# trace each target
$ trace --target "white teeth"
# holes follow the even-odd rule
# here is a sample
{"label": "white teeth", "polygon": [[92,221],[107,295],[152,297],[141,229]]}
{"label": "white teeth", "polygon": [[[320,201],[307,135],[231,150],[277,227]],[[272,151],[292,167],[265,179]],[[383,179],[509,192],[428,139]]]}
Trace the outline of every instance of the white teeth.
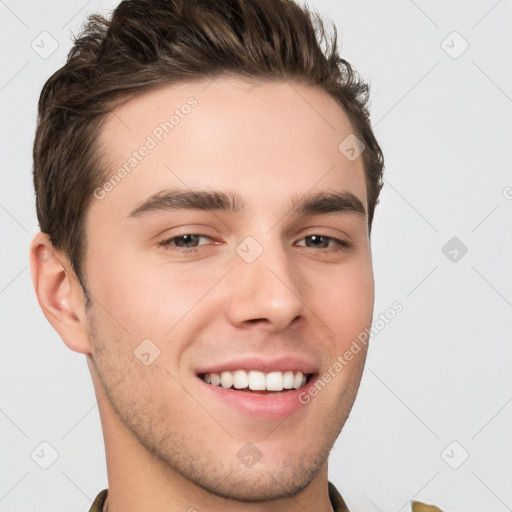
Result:
{"label": "white teeth", "polygon": [[268,373],[265,378],[266,380],[266,389],[273,391],[281,391],[283,388],[283,373],[279,371],[273,371],[275,372]]}
{"label": "white teeth", "polygon": [[265,390],[266,386],[265,373],[258,371],[250,371],[248,375],[249,385],[249,389],[254,390]]}
{"label": "white teeth", "polygon": [[221,383],[222,387],[226,388],[230,388],[233,384],[233,375],[231,372],[223,371],[220,376],[221,380]]}
{"label": "white teeth", "polygon": [[284,374],[283,381],[283,385],[284,389],[291,389],[293,388],[294,376],[292,371],[286,371]]}
{"label": "white teeth", "polygon": [[302,372],[297,372],[294,377],[293,388],[296,389],[300,388],[302,385],[303,380],[303,376]]}
{"label": "white teeth", "polygon": [[243,389],[248,387],[249,383],[249,381],[247,373],[243,370],[238,370],[234,372],[233,373],[233,384],[235,389]]}
{"label": "white teeth", "polygon": [[301,371],[273,371],[266,374],[260,371],[252,370],[248,372],[244,370],[237,370],[233,372],[229,371],[224,371],[220,373],[205,373],[202,377],[205,382],[217,386],[221,386],[224,388],[230,388],[241,389],[248,388],[255,391],[279,391],[292,389],[299,389],[305,385],[307,378]]}

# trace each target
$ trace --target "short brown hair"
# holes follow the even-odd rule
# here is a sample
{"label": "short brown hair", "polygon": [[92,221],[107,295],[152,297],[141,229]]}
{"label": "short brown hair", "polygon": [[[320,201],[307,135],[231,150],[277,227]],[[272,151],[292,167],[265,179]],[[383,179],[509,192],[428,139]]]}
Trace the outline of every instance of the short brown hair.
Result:
{"label": "short brown hair", "polygon": [[69,53],[65,65],[53,74],[44,85],[38,102],[38,120],[33,151],[37,216],[41,231],[48,234],[54,246],[66,254],[87,295],[82,276],[83,256],[86,245],[84,224],[86,213],[96,187],[105,179],[97,144],[102,121],[121,98],[132,97],[156,86],[230,74],[265,80],[292,80],[298,83],[321,88],[339,102],[349,119],[355,134],[365,145],[363,155],[368,201],[368,222],[370,231],[374,212],[383,183],[384,158],[371,127],[367,104],[369,89],[356,70],[338,54],[336,26],[329,38],[319,14],[298,5],[291,0],[124,0],[115,9],[110,20],[98,15],[90,16]]}

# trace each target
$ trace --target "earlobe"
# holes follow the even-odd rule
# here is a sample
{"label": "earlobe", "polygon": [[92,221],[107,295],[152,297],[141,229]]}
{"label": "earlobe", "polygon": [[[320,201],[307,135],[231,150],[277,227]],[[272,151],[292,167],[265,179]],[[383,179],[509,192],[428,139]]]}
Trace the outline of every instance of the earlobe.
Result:
{"label": "earlobe", "polygon": [[85,302],[82,289],[66,257],[54,247],[47,234],[39,233],[34,238],[31,245],[30,256],[31,276],[39,304],[46,318],[57,332],[68,347],[77,352],[89,354],[89,339],[86,327]]}

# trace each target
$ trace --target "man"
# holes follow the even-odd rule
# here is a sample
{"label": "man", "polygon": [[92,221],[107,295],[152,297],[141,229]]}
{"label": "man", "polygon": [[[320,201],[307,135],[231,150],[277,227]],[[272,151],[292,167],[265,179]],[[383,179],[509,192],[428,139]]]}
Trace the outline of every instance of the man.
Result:
{"label": "man", "polygon": [[[347,511],[343,498],[328,480],[328,455],[352,408],[364,367],[366,342],[350,358],[342,356],[372,323],[374,292],[370,239],[372,219],[382,185],[383,157],[369,122],[366,85],[337,53],[336,36],[322,52],[323,25],[320,19],[288,0],[135,0],[122,2],[109,20],[93,15],[61,68],[46,83],[41,94],[34,150],[34,175],[40,231],[30,248],[33,281],[42,311],[70,349],[86,354],[98,402],[105,442],[109,488],[99,494],[90,511],[333,511]],[[418,503],[413,510],[437,510]]]}

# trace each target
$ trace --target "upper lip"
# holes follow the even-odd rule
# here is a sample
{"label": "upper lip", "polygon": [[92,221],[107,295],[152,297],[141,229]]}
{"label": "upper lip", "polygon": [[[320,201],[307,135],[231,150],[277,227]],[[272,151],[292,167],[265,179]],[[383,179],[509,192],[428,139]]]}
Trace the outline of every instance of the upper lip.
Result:
{"label": "upper lip", "polygon": [[274,371],[301,371],[305,374],[310,374],[318,372],[317,366],[306,358],[292,354],[283,354],[278,357],[270,358],[265,358],[260,355],[256,356],[248,356],[217,363],[195,369],[196,374],[213,373],[220,373],[223,371],[248,370],[246,371],[255,370],[267,373]]}

